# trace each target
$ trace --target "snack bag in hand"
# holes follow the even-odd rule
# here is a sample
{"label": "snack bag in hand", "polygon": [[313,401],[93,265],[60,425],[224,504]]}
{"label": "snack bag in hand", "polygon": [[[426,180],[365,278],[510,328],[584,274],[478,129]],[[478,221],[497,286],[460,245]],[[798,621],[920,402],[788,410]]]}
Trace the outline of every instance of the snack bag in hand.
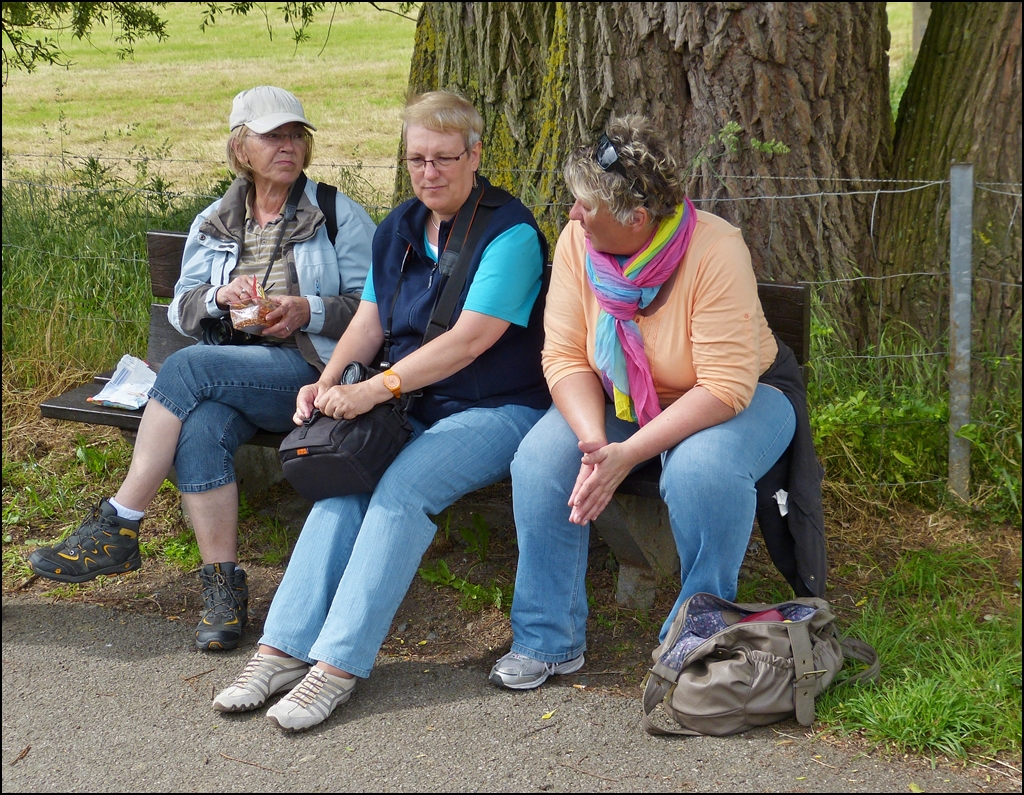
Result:
{"label": "snack bag in hand", "polygon": [[257,283],[255,275],[253,276],[250,294],[254,297],[246,301],[231,303],[229,307],[232,326],[236,329],[252,335],[261,335],[263,330],[273,324],[266,321],[267,314],[274,309],[273,303],[267,298],[263,287]]}
{"label": "snack bag in hand", "polygon": [[232,326],[236,329],[250,334],[257,335],[261,334],[263,330],[273,324],[266,321],[266,315],[275,308],[271,301],[265,298],[256,298],[247,301],[230,304],[230,313]]}

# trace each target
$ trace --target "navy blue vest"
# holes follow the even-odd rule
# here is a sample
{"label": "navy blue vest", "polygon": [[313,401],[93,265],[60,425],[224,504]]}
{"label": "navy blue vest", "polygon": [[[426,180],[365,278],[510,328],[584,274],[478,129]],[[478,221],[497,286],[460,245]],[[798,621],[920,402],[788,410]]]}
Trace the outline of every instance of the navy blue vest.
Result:
{"label": "navy blue vest", "polygon": [[[390,362],[394,364],[420,347],[431,314],[446,280],[440,276],[435,263],[426,253],[423,233],[431,211],[417,199],[410,199],[394,209],[377,228],[372,244],[374,289],[382,328],[386,330],[393,303]],[[547,280],[546,276],[526,328],[512,324],[493,346],[460,371],[423,389],[422,395],[414,401],[411,414],[428,426],[445,417],[472,407],[494,407],[513,403],[545,410],[550,404],[550,398],[542,372],[540,359],[543,342],[543,310]],[[518,199],[512,199],[495,210],[470,262],[467,279],[449,327],[454,326],[461,312],[484,250],[499,235],[517,225],[525,223],[537,230],[547,274],[547,251],[546,242],[531,213]],[[439,248],[442,252],[452,226],[451,221],[440,224]],[[488,183],[478,176],[486,188]]]}

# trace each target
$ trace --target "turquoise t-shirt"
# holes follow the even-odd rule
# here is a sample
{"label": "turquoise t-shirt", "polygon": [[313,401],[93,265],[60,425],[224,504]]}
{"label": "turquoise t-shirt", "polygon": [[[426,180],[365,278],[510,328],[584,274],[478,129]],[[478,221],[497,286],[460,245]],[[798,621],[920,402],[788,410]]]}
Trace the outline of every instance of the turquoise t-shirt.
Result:
{"label": "turquoise t-shirt", "polygon": [[[486,248],[470,287],[464,309],[488,315],[523,327],[527,326],[532,308],[540,290],[543,262],[537,232],[527,224],[518,224],[495,238]],[[371,269],[367,275],[361,300],[377,303]],[[436,249],[428,244],[425,248],[436,263],[438,257]],[[529,267],[508,267],[509,262],[529,263]]]}

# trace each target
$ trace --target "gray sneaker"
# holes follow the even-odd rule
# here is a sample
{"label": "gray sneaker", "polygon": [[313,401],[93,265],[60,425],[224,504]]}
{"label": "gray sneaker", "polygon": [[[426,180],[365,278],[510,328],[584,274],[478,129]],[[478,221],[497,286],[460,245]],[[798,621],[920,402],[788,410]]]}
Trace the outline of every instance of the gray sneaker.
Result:
{"label": "gray sneaker", "polygon": [[546,663],[515,652],[510,652],[497,661],[491,670],[489,680],[496,685],[512,689],[532,689],[540,686],[552,675],[570,674],[580,669],[585,661],[583,654],[574,659],[559,663]]}
{"label": "gray sneaker", "polygon": [[357,682],[356,678],[346,679],[331,675],[320,669],[314,667],[309,669],[304,679],[286,696],[267,711],[267,718],[276,725],[284,730],[296,732],[308,729],[326,720],[336,707],[348,701]]}
{"label": "gray sneaker", "polygon": [[257,709],[263,705],[270,696],[289,688],[304,676],[309,666],[304,661],[289,657],[279,657],[257,653],[249,661],[241,674],[233,684],[219,693],[213,701],[213,708],[220,712],[242,712]]}

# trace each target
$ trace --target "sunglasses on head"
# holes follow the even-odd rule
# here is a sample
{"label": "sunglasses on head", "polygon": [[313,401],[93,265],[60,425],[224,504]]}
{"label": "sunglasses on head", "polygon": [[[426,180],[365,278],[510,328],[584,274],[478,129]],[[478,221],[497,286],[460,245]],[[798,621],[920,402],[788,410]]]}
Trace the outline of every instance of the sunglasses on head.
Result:
{"label": "sunglasses on head", "polygon": [[628,175],[622,162],[619,157],[614,145],[605,133],[601,135],[596,148],[594,157],[601,169],[606,172],[612,171],[619,174],[631,182],[630,190],[635,192],[638,197],[646,199],[645,193],[637,187],[636,181]]}
{"label": "sunglasses on head", "polygon": [[622,163],[619,159],[618,154],[613,143],[606,134],[602,134],[601,138],[599,139],[595,153],[595,159],[603,171],[607,172],[611,170],[627,178],[628,176]]}

